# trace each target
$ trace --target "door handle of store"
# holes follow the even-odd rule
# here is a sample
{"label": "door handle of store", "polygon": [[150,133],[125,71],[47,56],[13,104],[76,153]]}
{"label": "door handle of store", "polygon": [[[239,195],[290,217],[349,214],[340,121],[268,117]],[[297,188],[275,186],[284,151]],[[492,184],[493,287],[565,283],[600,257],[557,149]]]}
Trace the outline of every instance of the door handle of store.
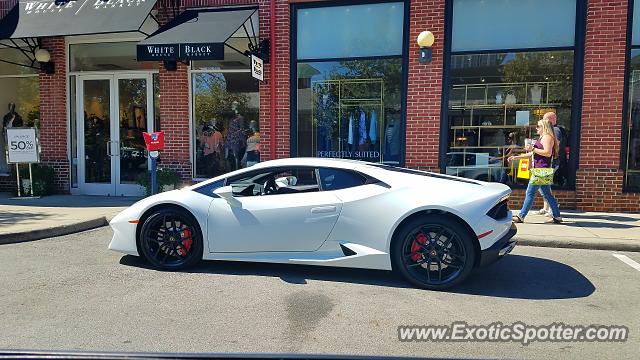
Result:
{"label": "door handle of store", "polygon": [[322,207],[316,207],[311,209],[311,213],[313,214],[332,213],[336,211],[336,206],[326,206]]}
{"label": "door handle of store", "polygon": [[106,144],[107,152],[107,156],[113,156],[111,152],[111,141],[107,141]]}

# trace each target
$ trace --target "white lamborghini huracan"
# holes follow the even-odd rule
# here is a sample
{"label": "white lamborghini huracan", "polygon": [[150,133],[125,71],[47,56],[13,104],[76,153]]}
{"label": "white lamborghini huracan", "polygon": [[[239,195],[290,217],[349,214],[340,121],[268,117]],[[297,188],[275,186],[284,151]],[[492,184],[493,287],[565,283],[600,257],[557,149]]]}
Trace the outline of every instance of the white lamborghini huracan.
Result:
{"label": "white lamborghini huracan", "polygon": [[507,203],[511,190],[506,186],[433,173],[349,160],[309,158],[293,158],[263,162],[251,167],[226,174],[183,189],[166,192],[139,201],[116,216],[110,223],[114,233],[109,249],[142,257],[155,267],[170,270],[182,269],[203,259],[285,263],[391,270],[395,270],[414,285],[428,289],[443,289],[456,285],[465,279],[475,267],[491,263],[511,251],[517,242],[512,239],[516,232]]}

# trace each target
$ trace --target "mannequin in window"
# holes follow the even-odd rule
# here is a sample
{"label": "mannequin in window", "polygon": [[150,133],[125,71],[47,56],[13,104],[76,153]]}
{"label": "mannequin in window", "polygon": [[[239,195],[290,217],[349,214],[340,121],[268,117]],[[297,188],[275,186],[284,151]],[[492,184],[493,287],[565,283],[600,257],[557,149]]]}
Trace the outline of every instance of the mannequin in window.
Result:
{"label": "mannequin in window", "polygon": [[260,161],[259,149],[260,135],[258,127],[258,123],[254,120],[252,120],[249,125],[250,136],[247,140],[247,145],[245,154],[243,158],[243,162],[246,167],[249,167],[256,164]]}
{"label": "mannequin in window", "polygon": [[400,153],[400,148],[401,144],[400,133],[401,127],[399,118],[395,117],[388,122],[385,131],[385,159],[392,161],[399,161],[398,157]]}
{"label": "mannequin in window", "polygon": [[219,161],[221,157],[222,149],[222,134],[216,121],[211,121],[204,125],[202,131],[202,135],[199,140],[204,160],[202,164],[204,168],[205,174],[209,177],[215,176],[219,170]]}
{"label": "mannequin in window", "polygon": [[8,112],[3,118],[3,122],[4,128],[21,127],[23,126],[23,121],[21,116],[15,111],[16,105],[15,103],[9,103],[8,106]]}
{"label": "mannequin in window", "polygon": [[227,136],[224,143],[226,156],[230,166],[231,171],[236,170],[240,168],[240,162],[246,148],[246,129],[243,117],[239,113],[237,108],[238,106],[238,101],[233,101],[232,110],[235,114],[229,125]]}

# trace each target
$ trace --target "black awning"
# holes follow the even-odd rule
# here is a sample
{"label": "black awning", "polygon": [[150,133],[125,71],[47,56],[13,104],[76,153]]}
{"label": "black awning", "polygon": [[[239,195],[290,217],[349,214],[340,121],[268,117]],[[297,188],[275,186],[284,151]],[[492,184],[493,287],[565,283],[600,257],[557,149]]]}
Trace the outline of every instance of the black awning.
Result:
{"label": "black awning", "polygon": [[156,0],[73,0],[69,1],[57,0],[19,0],[12,10],[0,22],[0,39],[33,38],[52,36],[64,36],[124,32],[139,31],[148,18]]}
{"label": "black awning", "polygon": [[137,48],[137,57],[139,61],[170,60],[224,60],[224,43],[246,23],[257,10],[253,9],[226,9],[224,10],[187,10],[170,23],[160,29],[150,37],[138,43]]}

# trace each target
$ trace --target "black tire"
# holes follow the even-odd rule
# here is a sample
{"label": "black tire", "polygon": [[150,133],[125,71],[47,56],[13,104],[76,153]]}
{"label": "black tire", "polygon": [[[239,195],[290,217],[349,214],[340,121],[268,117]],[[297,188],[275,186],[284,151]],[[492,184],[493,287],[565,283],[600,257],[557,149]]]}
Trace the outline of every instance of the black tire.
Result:
{"label": "black tire", "polygon": [[393,269],[414,285],[421,288],[431,290],[443,290],[458,285],[467,278],[473,268],[476,252],[472,242],[472,237],[460,222],[445,216],[426,215],[428,216],[416,217],[405,224],[395,233],[391,246],[391,257]]}
{"label": "black tire", "polygon": [[174,207],[155,210],[144,222],[139,235],[139,244],[142,255],[153,267],[164,270],[182,270],[195,264],[202,259],[203,247],[202,232],[196,219],[188,211]]}

